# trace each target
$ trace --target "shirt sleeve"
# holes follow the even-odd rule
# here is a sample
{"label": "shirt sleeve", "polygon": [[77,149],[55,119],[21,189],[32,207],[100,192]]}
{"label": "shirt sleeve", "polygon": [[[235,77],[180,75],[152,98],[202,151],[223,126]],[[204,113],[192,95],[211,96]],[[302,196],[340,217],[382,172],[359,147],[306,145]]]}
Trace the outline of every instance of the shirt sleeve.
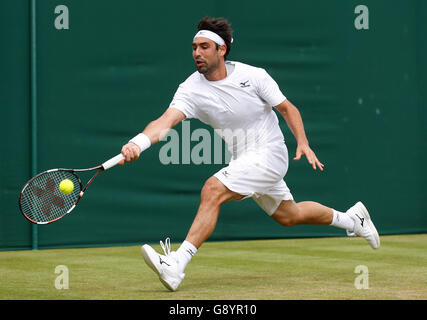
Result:
{"label": "shirt sleeve", "polygon": [[169,106],[169,108],[175,108],[179,110],[185,114],[186,118],[190,119],[191,118],[197,118],[196,109],[194,104],[190,98],[190,96],[184,86],[181,84],[178,88]]}
{"label": "shirt sleeve", "polygon": [[286,98],[281,91],[278,85],[272,77],[262,68],[257,80],[257,86],[258,94],[266,103],[272,107],[274,107],[286,100]]}

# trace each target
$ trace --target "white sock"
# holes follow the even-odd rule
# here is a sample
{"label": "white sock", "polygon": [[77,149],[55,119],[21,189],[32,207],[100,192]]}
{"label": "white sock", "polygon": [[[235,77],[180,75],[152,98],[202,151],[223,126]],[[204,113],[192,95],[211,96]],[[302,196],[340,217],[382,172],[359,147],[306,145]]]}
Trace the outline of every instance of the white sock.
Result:
{"label": "white sock", "polygon": [[346,213],[341,212],[334,210],[333,211],[333,219],[331,224],[330,225],[344,229],[351,231],[354,231],[354,222],[352,218]]}
{"label": "white sock", "polygon": [[189,242],[185,240],[181,245],[176,252],[177,254],[178,260],[178,264],[180,271],[180,272],[184,272],[184,270],[187,265],[192,258],[197,252],[197,248],[192,244]]}

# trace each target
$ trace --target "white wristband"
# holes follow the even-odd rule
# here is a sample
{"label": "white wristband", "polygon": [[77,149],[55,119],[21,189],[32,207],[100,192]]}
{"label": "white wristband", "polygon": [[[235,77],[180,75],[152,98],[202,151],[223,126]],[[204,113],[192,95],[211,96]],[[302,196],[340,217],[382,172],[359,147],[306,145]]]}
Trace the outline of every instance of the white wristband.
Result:
{"label": "white wristband", "polygon": [[129,141],[135,144],[140,148],[140,152],[142,152],[147,149],[151,146],[151,142],[147,135],[140,133]]}

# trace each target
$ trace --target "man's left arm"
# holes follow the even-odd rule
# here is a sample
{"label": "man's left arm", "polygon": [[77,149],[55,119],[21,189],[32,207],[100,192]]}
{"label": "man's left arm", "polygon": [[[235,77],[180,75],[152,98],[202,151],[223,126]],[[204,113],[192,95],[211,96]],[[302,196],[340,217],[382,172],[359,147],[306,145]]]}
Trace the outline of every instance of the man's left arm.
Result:
{"label": "man's left arm", "polygon": [[305,131],[301,115],[299,110],[287,99],[275,107],[280,113],[284,118],[288,126],[292,132],[295,137],[297,142],[297,146],[296,155],[293,159],[297,161],[300,160],[301,156],[305,155],[308,161],[315,171],[317,167],[322,171],[324,166],[317,158],[315,154],[310,147]]}

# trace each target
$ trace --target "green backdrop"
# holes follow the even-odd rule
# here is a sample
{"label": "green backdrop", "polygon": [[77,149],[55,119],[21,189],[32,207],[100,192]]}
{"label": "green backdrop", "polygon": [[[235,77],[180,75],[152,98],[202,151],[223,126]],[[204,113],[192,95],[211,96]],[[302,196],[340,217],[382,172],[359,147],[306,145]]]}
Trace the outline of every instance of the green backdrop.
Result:
{"label": "green backdrop", "polygon": [[[121,146],[164,111],[180,83],[195,70],[191,55],[191,41],[200,19],[205,15],[226,17],[231,21],[235,39],[229,59],[265,68],[278,83],[284,93],[301,111],[311,146],[325,165],[325,172],[312,171],[305,161],[291,162],[286,179],[296,201],[313,200],[343,211],[360,199],[368,207],[381,234],[412,233],[427,232],[427,215],[423,202],[426,198],[426,165],[427,155],[426,102],[427,50],[425,38],[427,27],[427,2],[423,0],[397,3],[383,0],[355,1],[248,0],[242,1],[154,1],[132,0],[115,1],[35,0],[35,15],[31,10],[31,1],[5,0],[0,2],[0,104],[1,108],[0,179],[0,249],[18,249],[132,244],[157,241],[168,236],[174,241],[183,241],[197,209],[203,182],[223,166],[219,164],[201,165],[190,164],[164,165],[159,161],[159,151],[163,143],[153,146],[138,161],[102,174],[88,190],[76,210],[56,223],[35,228],[19,213],[18,200],[20,189],[33,173],[56,167],[84,168],[94,166],[120,152]],[[215,232],[209,240],[334,236],[344,236],[343,230],[327,226],[280,227],[250,199],[224,204]],[[65,4],[69,11],[69,29],[55,29],[55,7]],[[369,10],[369,29],[357,30],[355,7],[363,3]],[[296,141],[280,117],[291,158],[295,155]],[[191,129],[208,128],[196,120],[191,120]],[[36,30],[36,46],[31,46],[31,32]],[[35,122],[31,116],[32,105],[37,107]],[[30,78],[32,66],[37,70],[35,79]]]}

